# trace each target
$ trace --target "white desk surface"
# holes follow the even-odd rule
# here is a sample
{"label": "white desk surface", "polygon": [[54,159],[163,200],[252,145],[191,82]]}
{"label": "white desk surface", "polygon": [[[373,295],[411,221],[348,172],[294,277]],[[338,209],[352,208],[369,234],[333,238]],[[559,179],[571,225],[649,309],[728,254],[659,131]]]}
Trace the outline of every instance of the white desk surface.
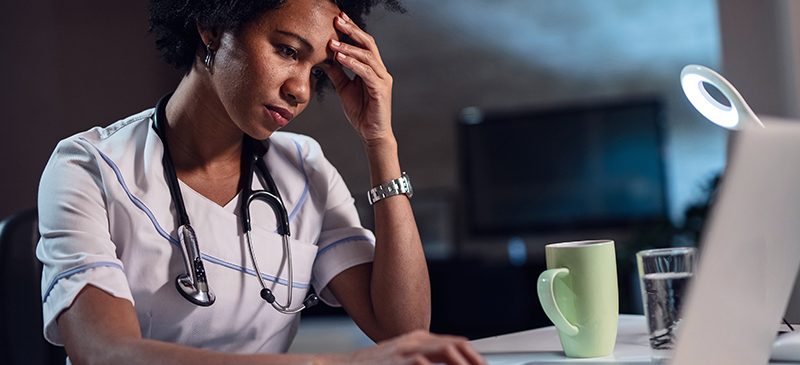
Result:
{"label": "white desk surface", "polygon": [[483,354],[490,365],[517,365],[540,364],[581,363],[610,364],[654,364],[662,363],[657,359],[665,357],[657,351],[650,350],[645,316],[637,315],[620,315],[619,322],[617,340],[613,354],[607,357],[583,359],[567,358],[564,354],[556,330],[553,326],[476,340],[471,342],[477,351]]}
{"label": "white desk surface", "polygon": [[577,362],[610,363],[651,363],[653,354],[648,342],[646,322],[644,316],[636,315],[620,315],[617,339],[613,355],[607,357],[586,359],[567,358],[564,354],[557,335],[556,328],[552,326],[482,339],[472,341],[473,346],[482,354],[490,364],[505,365],[539,363],[562,363]]}

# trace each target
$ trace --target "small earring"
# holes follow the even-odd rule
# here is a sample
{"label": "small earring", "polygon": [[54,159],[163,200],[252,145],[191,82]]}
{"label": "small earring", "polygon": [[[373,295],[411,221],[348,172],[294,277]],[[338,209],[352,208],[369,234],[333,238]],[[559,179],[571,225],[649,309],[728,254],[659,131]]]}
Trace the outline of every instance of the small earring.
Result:
{"label": "small earring", "polygon": [[210,41],[209,43],[205,45],[205,48],[206,52],[204,60],[204,64],[209,73],[213,74],[213,66],[214,62],[215,52],[211,47],[212,43]]}

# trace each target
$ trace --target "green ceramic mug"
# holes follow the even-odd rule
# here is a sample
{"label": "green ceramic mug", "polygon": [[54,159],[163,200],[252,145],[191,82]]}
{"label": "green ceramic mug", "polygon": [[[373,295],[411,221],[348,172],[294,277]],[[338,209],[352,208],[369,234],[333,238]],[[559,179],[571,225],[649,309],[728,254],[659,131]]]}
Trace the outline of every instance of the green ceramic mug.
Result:
{"label": "green ceramic mug", "polygon": [[618,293],[614,242],[610,240],[593,240],[550,244],[545,247],[547,269],[539,277],[537,285],[538,296],[545,313],[558,330],[560,341],[567,357],[597,357],[610,355],[613,351],[616,340],[618,320]]}

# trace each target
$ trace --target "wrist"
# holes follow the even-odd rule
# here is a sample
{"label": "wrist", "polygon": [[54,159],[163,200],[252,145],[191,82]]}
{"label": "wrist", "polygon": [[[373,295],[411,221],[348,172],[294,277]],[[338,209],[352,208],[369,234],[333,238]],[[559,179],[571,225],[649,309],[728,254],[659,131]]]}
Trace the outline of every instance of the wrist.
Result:
{"label": "wrist", "polygon": [[320,354],[322,355],[317,355],[313,357],[312,364],[315,365],[342,365],[347,364],[347,357],[343,354]]}
{"label": "wrist", "polygon": [[365,146],[366,153],[369,164],[371,182],[373,186],[399,177],[401,173],[399,161],[397,142],[393,139],[389,140],[384,140],[379,143],[375,143],[369,146]]}
{"label": "wrist", "polygon": [[368,139],[363,141],[364,147],[369,154],[372,151],[389,151],[397,149],[397,141],[395,137],[391,132],[388,135],[384,137]]}

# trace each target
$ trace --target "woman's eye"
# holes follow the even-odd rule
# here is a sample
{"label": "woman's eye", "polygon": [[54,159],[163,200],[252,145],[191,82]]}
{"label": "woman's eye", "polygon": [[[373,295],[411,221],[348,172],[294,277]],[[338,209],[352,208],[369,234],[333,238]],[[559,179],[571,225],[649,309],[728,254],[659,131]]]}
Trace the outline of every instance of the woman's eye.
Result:
{"label": "woman's eye", "polygon": [[284,56],[295,60],[297,59],[298,53],[294,48],[284,45],[279,45],[278,48],[279,52]]}
{"label": "woman's eye", "polygon": [[318,68],[314,68],[311,72],[313,77],[318,80],[322,79],[326,77],[325,73],[322,69]]}

